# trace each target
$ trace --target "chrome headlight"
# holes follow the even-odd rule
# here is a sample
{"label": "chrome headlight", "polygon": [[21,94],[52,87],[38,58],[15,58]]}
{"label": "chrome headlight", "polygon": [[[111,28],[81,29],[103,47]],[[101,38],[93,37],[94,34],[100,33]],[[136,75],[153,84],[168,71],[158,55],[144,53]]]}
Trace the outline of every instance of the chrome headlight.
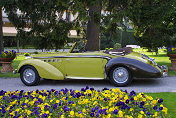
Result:
{"label": "chrome headlight", "polygon": [[29,59],[33,57],[30,56],[26,56],[25,59]]}

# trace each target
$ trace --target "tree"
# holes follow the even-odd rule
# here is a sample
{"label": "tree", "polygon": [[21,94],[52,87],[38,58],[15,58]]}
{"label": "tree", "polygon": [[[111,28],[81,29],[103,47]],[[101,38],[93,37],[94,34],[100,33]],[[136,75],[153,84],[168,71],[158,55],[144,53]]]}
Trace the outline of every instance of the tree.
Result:
{"label": "tree", "polygon": [[169,40],[174,34],[176,30],[175,23],[176,25],[175,19],[176,21],[176,4],[175,0],[133,0],[130,2],[129,0],[126,14],[128,19],[131,20],[134,26],[136,39],[141,45],[150,49],[151,50],[152,49],[156,52],[158,51],[158,47],[167,46],[167,43]]}
{"label": "tree", "polygon": [[[176,5],[175,0],[122,0],[85,0],[64,0],[66,1],[59,0],[55,1],[45,0],[31,0],[33,1],[25,0],[18,0],[14,1],[10,0],[6,0],[4,3],[4,7],[9,16],[9,18],[18,30],[21,36],[30,37],[37,40],[33,40],[35,45],[39,48],[50,49],[54,47],[57,49],[64,45],[68,37],[66,35],[70,29],[75,28],[79,33],[80,29],[85,29],[86,39],[88,40],[86,48],[91,51],[99,50],[100,46],[100,32],[110,33],[112,35],[116,35],[118,30],[122,28],[125,30],[126,28],[126,22],[131,21],[134,26],[136,39],[144,46],[157,51],[158,47],[162,46],[166,44],[168,38],[173,36],[175,29],[175,17]],[[78,14],[77,18],[71,23],[66,20],[62,18],[64,12],[71,11],[74,15]],[[31,28],[31,31],[27,33],[23,31],[25,27]],[[16,14],[17,9],[21,10],[22,14]]]}
{"label": "tree", "polygon": [[89,51],[98,51],[100,48],[100,19],[97,18],[99,20],[95,21],[96,19],[96,16],[94,15],[97,15],[97,17],[100,16],[101,12],[101,3],[102,2],[98,1],[97,5],[90,5],[89,8],[89,12],[90,20],[88,21],[87,28],[87,32],[86,36],[87,40],[87,45],[86,49]]}
{"label": "tree", "polygon": [[73,0],[71,5],[70,10],[71,10],[73,14],[77,14],[78,15],[74,22],[75,23],[75,27],[80,30],[85,28],[85,32],[87,41],[86,49],[89,51],[96,51],[100,49],[100,27],[101,11],[102,1],[98,0],[93,0],[95,1],[89,0],[85,1],[81,0]]}
{"label": "tree", "polygon": [[[47,0],[31,0],[33,1],[25,0],[18,0],[16,1],[8,0],[4,2],[4,7],[5,11],[8,15],[9,20],[14,24],[18,31],[18,33],[17,37],[19,37],[24,40],[27,41],[33,42],[34,46],[38,49],[51,49],[55,48],[55,50],[56,50],[64,46],[64,44],[68,39],[67,35],[69,31],[72,27],[72,23],[69,22],[65,19],[63,19],[63,13],[69,8],[70,0],[64,0],[66,1],[59,0],[55,1]],[[24,28],[30,28],[30,31],[26,32]],[[18,13],[19,10],[22,13]],[[30,39],[28,40],[25,39]]]}
{"label": "tree", "polygon": [[72,3],[71,9],[75,14],[78,13],[78,16],[76,20],[74,20],[80,23],[75,23],[83,26],[87,26],[86,33],[86,39],[88,40],[86,48],[91,51],[99,50],[100,48],[100,34],[101,32],[105,32],[113,34],[116,34],[116,31],[120,26],[125,27],[123,23],[123,18],[125,17],[124,10],[126,2],[126,0],[122,1],[123,0],[92,0],[85,0],[87,1],[79,0],[73,0],[73,5]]}
{"label": "tree", "polygon": [[[123,12],[124,8],[124,3],[120,0],[116,1],[112,0],[107,1],[105,0],[93,0],[95,1],[89,0],[85,1],[81,0],[71,0],[73,1],[67,0],[64,1],[60,0],[55,1],[45,0],[31,0],[33,1],[25,0],[20,0],[14,1],[10,0],[6,0],[4,3],[4,7],[9,17],[10,21],[14,24],[18,31],[18,37],[25,39],[37,39],[29,41],[34,41],[34,45],[38,48],[45,49],[50,49],[54,47],[58,48],[57,43],[63,45],[67,38],[67,36],[62,33],[68,34],[66,33],[71,29],[74,23],[74,28],[80,31],[80,29],[84,29],[83,27],[87,26],[86,30],[86,39],[88,40],[86,49],[92,51],[99,50],[100,46],[100,32],[105,29],[109,32],[114,32],[123,20],[124,16]],[[67,22],[67,20],[62,19],[63,13],[66,11],[70,11],[74,14],[78,14],[78,16],[73,23]],[[25,32],[24,29],[26,27],[32,28],[30,32]],[[60,29],[58,29],[62,23],[66,26]],[[101,8],[106,12],[106,14],[101,14]],[[17,14],[18,8],[23,14]],[[107,26],[109,28],[103,28]],[[65,28],[65,30],[62,29]]]}
{"label": "tree", "polygon": [[0,4],[0,53],[3,49],[4,51],[3,38],[3,27],[2,14],[2,6]]}

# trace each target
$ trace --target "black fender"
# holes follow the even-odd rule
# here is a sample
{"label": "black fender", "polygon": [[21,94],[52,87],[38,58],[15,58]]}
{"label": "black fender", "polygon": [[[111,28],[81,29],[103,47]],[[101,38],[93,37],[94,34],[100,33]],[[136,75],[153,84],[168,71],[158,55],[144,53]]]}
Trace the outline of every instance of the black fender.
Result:
{"label": "black fender", "polygon": [[133,77],[140,78],[157,78],[162,76],[161,72],[159,72],[161,71],[151,65],[148,64],[141,61],[129,58],[123,57],[116,57],[118,58],[114,58],[110,60],[109,60],[105,66],[105,71],[108,77],[109,75],[110,70],[114,68],[114,67],[121,66],[126,67],[131,72]]}

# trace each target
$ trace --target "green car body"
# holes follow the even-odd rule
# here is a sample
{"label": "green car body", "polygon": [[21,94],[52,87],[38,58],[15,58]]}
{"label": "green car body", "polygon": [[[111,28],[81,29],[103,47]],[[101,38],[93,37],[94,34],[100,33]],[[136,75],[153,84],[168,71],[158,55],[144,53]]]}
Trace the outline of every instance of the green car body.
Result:
{"label": "green car body", "polygon": [[[164,69],[157,65],[154,61],[151,60],[136,52],[130,52],[132,53],[126,55],[116,54],[109,54],[100,51],[92,52],[85,52],[77,53],[79,52],[74,52],[75,47],[77,43],[75,43],[69,52],[65,53],[47,54],[39,54],[35,55],[31,58],[25,60],[20,63],[17,69],[17,72],[21,74],[21,78],[25,77],[22,74],[22,72],[23,68],[27,66],[31,66],[36,69],[37,74],[40,78],[51,79],[59,80],[68,79],[105,79],[109,78],[109,75],[114,67],[125,67],[128,71],[131,77],[127,75],[129,78],[136,77],[140,76],[140,74],[133,74],[136,72],[146,73],[144,66],[145,67],[154,69],[157,73],[156,75],[148,76],[151,77],[161,77]],[[120,86],[125,86],[131,82],[130,80],[130,82],[120,85],[119,84],[115,84],[115,85]],[[140,65],[144,67],[141,68]],[[25,85],[29,85],[31,84],[27,84]],[[143,69],[143,71],[140,70]],[[115,75],[112,76],[115,77]]]}

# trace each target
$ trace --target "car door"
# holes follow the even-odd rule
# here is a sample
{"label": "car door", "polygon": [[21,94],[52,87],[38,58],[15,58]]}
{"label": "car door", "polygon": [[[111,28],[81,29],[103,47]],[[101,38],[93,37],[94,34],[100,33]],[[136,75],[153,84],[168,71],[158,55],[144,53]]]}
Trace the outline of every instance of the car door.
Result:
{"label": "car door", "polygon": [[65,66],[66,78],[81,79],[104,79],[104,69],[103,58],[102,60],[101,56],[97,55],[93,55],[86,53],[87,54],[81,53],[69,53],[65,59]]}

